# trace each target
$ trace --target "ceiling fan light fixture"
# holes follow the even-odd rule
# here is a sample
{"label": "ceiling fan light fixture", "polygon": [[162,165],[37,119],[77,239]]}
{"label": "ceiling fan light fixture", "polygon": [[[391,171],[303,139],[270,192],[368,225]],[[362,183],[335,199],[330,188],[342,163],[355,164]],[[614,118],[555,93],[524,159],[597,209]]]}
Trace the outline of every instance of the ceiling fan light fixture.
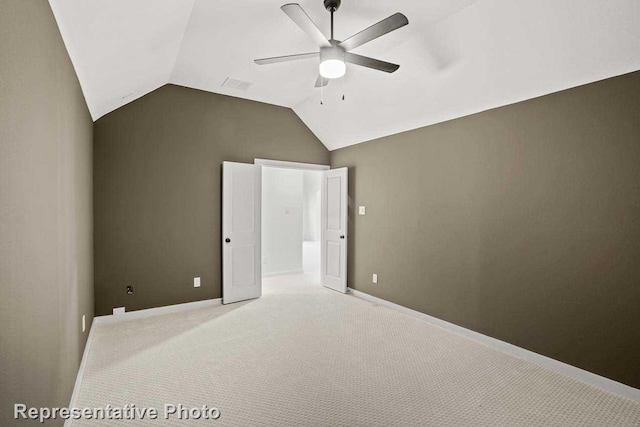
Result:
{"label": "ceiling fan light fixture", "polygon": [[331,46],[322,48],[320,52],[320,61],[319,72],[322,77],[328,79],[336,79],[344,76],[346,72],[345,54],[345,50],[338,45],[337,41],[333,40],[330,40]]}
{"label": "ceiling fan light fixture", "polygon": [[346,65],[344,61],[339,59],[328,59],[320,63],[319,70],[320,75],[324,78],[330,79],[334,79],[339,78],[344,76],[346,72]]}

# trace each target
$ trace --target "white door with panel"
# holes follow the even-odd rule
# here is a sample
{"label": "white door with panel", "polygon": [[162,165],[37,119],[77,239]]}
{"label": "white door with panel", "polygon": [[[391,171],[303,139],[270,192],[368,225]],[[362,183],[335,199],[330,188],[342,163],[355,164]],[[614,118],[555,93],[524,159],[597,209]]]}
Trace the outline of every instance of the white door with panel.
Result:
{"label": "white door with panel", "polygon": [[223,284],[223,291],[222,300],[224,304],[261,297],[261,181],[260,166],[250,164],[223,162],[222,221]]}
{"label": "white door with panel", "polygon": [[340,168],[322,172],[321,201],[321,279],[324,286],[343,293],[347,292],[347,233],[348,211],[348,168]]}

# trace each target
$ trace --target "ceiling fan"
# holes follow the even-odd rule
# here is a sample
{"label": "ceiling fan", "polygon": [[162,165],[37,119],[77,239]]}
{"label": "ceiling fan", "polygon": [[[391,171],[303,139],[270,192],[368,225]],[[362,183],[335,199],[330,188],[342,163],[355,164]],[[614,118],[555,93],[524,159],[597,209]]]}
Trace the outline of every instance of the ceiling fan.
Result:
{"label": "ceiling fan", "polygon": [[314,87],[327,86],[329,79],[340,78],[346,74],[346,62],[353,64],[389,73],[393,73],[398,69],[399,65],[351,53],[351,50],[408,24],[408,19],[402,13],[397,13],[367,28],[343,41],[334,40],[334,14],[340,6],[342,0],[324,0],[324,6],[331,14],[331,38],[328,40],[299,5],[295,3],[285,4],[281,8],[320,48],[319,52],[307,53],[259,59],[254,60],[255,64],[264,65],[298,60],[320,58],[319,74]]}

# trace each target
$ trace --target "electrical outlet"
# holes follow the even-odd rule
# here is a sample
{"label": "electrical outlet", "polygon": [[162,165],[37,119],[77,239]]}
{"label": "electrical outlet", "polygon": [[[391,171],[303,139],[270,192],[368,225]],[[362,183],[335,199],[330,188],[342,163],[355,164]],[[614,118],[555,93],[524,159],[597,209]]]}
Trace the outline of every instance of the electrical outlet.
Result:
{"label": "electrical outlet", "polygon": [[366,207],[364,206],[359,206],[359,215],[365,215],[366,213]]}
{"label": "electrical outlet", "polygon": [[374,273],[372,276],[372,282],[375,284],[379,283],[378,282],[378,275]]}
{"label": "electrical outlet", "polygon": [[194,287],[200,287],[201,285],[201,278],[199,277],[194,277]]}
{"label": "electrical outlet", "polygon": [[86,315],[83,315],[82,318],[82,332],[85,332],[86,330]]}
{"label": "electrical outlet", "polygon": [[115,315],[124,314],[125,312],[125,307],[115,307],[117,308],[113,308],[113,314]]}

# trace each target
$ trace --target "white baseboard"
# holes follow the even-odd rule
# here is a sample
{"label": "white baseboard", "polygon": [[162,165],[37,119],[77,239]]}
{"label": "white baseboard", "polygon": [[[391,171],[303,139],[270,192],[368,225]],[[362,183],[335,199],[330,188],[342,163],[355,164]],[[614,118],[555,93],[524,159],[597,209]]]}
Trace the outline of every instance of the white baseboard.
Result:
{"label": "white baseboard", "polygon": [[640,390],[576,367],[488,336],[408,308],[368,294],[348,287],[348,292],[355,297],[401,312],[452,332],[477,341],[511,355],[525,360],[612,393],[640,403]]}
{"label": "white baseboard", "polygon": [[[95,316],[93,321],[92,321],[88,337],[86,341],[80,365],[78,371],[71,398],[69,408],[73,408],[77,407],[79,395],[80,387],[84,374],[85,367],[87,362],[90,347],[94,334],[94,329],[96,322],[95,323]],[[64,426],[67,427],[71,426],[72,419],[70,418],[65,421]]]}
{"label": "white baseboard", "polygon": [[101,324],[106,324],[115,323],[123,321],[151,317],[163,314],[172,313],[207,307],[219,305],[221,304],[221,298],[211,299],[186,303],[172,305],[154,308],[126,312],[122,314],[98,316],[94,318],[94,323]]}
{"label": "white baseboard", "polygon": [[[79,393],[90,348],[94,334],[95,324],[109,324],[123,321],[150,317],[162,314],[173,313],[212,306],[221,305],[221,298],[216,299],[212,299],[147,309],[129,312],[117,315],[107,315],[94,317],[91,326],[84,350],[80,366],[77,375],[69,406],[71,408],[77,407]],[[64,424],[65,427],[70,427],[73,419],[67,419]]]}
{"label": "white baseboard", "polygon": [[268,273],[264,273],[262,276],[266,278],[273,277],[281,276],[290,275],[304,274],[304,270],[293,270],[291,271],[285,271]]}

